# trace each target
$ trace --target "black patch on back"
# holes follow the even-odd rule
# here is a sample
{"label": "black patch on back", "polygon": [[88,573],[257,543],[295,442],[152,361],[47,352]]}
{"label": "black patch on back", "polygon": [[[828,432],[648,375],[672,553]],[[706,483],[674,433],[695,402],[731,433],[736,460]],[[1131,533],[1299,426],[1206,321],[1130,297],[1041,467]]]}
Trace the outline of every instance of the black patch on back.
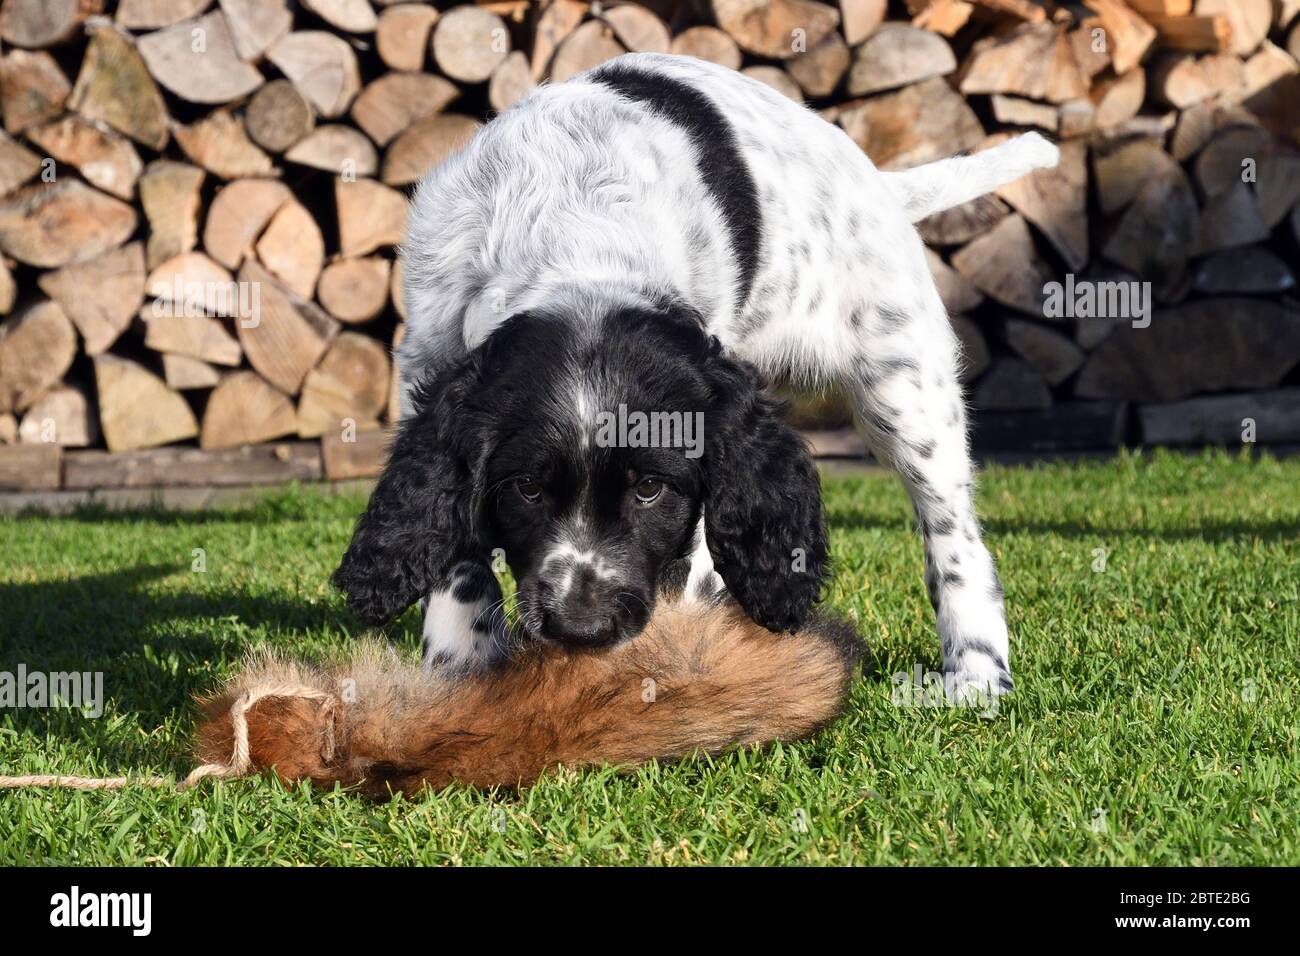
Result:
{"label": "black patch on back", "polygon": [[761,220],[755,183],[741,154],[733,128],[719,108],[697,89],[674,78],[615,63],[597,69],[591,75],[591,79],[636,102],[640,103],[682,128],[689,136],[697,151],[697,162],[704,184],[722,212],[741,274],[737,309],[743,307],[748,298],[758,266],[761,235]]}

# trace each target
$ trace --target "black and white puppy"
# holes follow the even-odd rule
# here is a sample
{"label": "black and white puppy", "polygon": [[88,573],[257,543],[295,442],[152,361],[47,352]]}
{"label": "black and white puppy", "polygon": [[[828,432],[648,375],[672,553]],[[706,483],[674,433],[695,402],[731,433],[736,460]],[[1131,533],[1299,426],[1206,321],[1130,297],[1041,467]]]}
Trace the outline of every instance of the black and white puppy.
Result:
{"label": "black and white puppy", "polygon": [[[335,578],[362,619],[381,624],[423,598],[426,660],[473,668],[507,652],[492,557],[505,557],[517,580],[525,634],[595,646],[634,635],[644,624],[658,589],[683,580],[688,599],[726,588],[756,621],[776,631],[797,627],[816,599],[825,567],[826,545],[816,471],[763,384],[778,379],[809,390],[835,386],[850,396],[861,432],[876,454],[899,470],[915,507],[926,549],[926,582],[937,617],[950,693],[1005,692],[1011,685],[1001,586],[976,519],[955,339],[912,223],[1057,161],[1056,148],[1033,133],[987,151],[899,173],[881,173],[843,131],[763,85],[731,70],[690,58],[642,54],[621,57],[560,85],[543,87],[487,125],[463,151],[429,173],[417,191],[402,254],[409,328],[397,354],[404,385],[403,418],[389,461]],[[644,442],[607,426],[627,411],[658,416],[686,440],[691,423],[703,422],[695,441]]]}

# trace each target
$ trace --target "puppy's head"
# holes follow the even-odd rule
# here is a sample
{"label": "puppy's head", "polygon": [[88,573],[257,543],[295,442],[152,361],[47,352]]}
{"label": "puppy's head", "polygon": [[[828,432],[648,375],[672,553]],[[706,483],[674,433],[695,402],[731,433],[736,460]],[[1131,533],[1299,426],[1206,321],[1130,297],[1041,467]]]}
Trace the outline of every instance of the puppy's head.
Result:
{"label": "puppy's head", "polygon": [[504,556],[517,581],[521,624],[529,636],[592,646],[613,643],[637,634],[649,619],[658,591],[691,554],[701,513],[714,563],[731,593],[755,620],[774,631],[796,628],[816,599],[825,567],[826,547],[817,474],[800,440],[781,420],[779,404],[764,391],[753,368],[726,357],[688,310],[620,311],[592,324],[541,315],[513,316],[465,360],[421,385],[414,413],[402,422],[386,468],[334,580],[347,594],[350,606],[368,623],[385,623],[435,586],[456,562]]}

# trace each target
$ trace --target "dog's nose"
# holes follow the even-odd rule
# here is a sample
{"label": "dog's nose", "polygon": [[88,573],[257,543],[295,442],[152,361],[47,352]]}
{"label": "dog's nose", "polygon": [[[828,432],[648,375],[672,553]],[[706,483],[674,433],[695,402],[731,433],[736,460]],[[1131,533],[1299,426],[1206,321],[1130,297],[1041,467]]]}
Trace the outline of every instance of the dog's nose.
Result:
{"label": "dog's nose", "polygon": [[614,618],[595,609],[582,612],[569,608],[566,601],[566,607],[554,612],[545,612],[543,619],[543,629],[547,636],[565,643],[594,646],[611,642],[617,634],[617,625]]}

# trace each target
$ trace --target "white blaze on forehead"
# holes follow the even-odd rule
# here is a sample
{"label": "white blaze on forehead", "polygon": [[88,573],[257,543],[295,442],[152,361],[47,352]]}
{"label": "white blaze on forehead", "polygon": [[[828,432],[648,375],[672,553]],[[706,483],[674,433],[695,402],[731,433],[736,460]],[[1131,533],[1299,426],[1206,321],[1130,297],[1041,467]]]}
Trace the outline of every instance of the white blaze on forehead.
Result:
{"label": "white blaze on forehead", "polygon": [[598,411],[597,404],[588,383],[579,380],[576,386],[574,394],[574,405],[581,446],[584,451],[591,446],[594,433],[597,427],[597,419]]}

